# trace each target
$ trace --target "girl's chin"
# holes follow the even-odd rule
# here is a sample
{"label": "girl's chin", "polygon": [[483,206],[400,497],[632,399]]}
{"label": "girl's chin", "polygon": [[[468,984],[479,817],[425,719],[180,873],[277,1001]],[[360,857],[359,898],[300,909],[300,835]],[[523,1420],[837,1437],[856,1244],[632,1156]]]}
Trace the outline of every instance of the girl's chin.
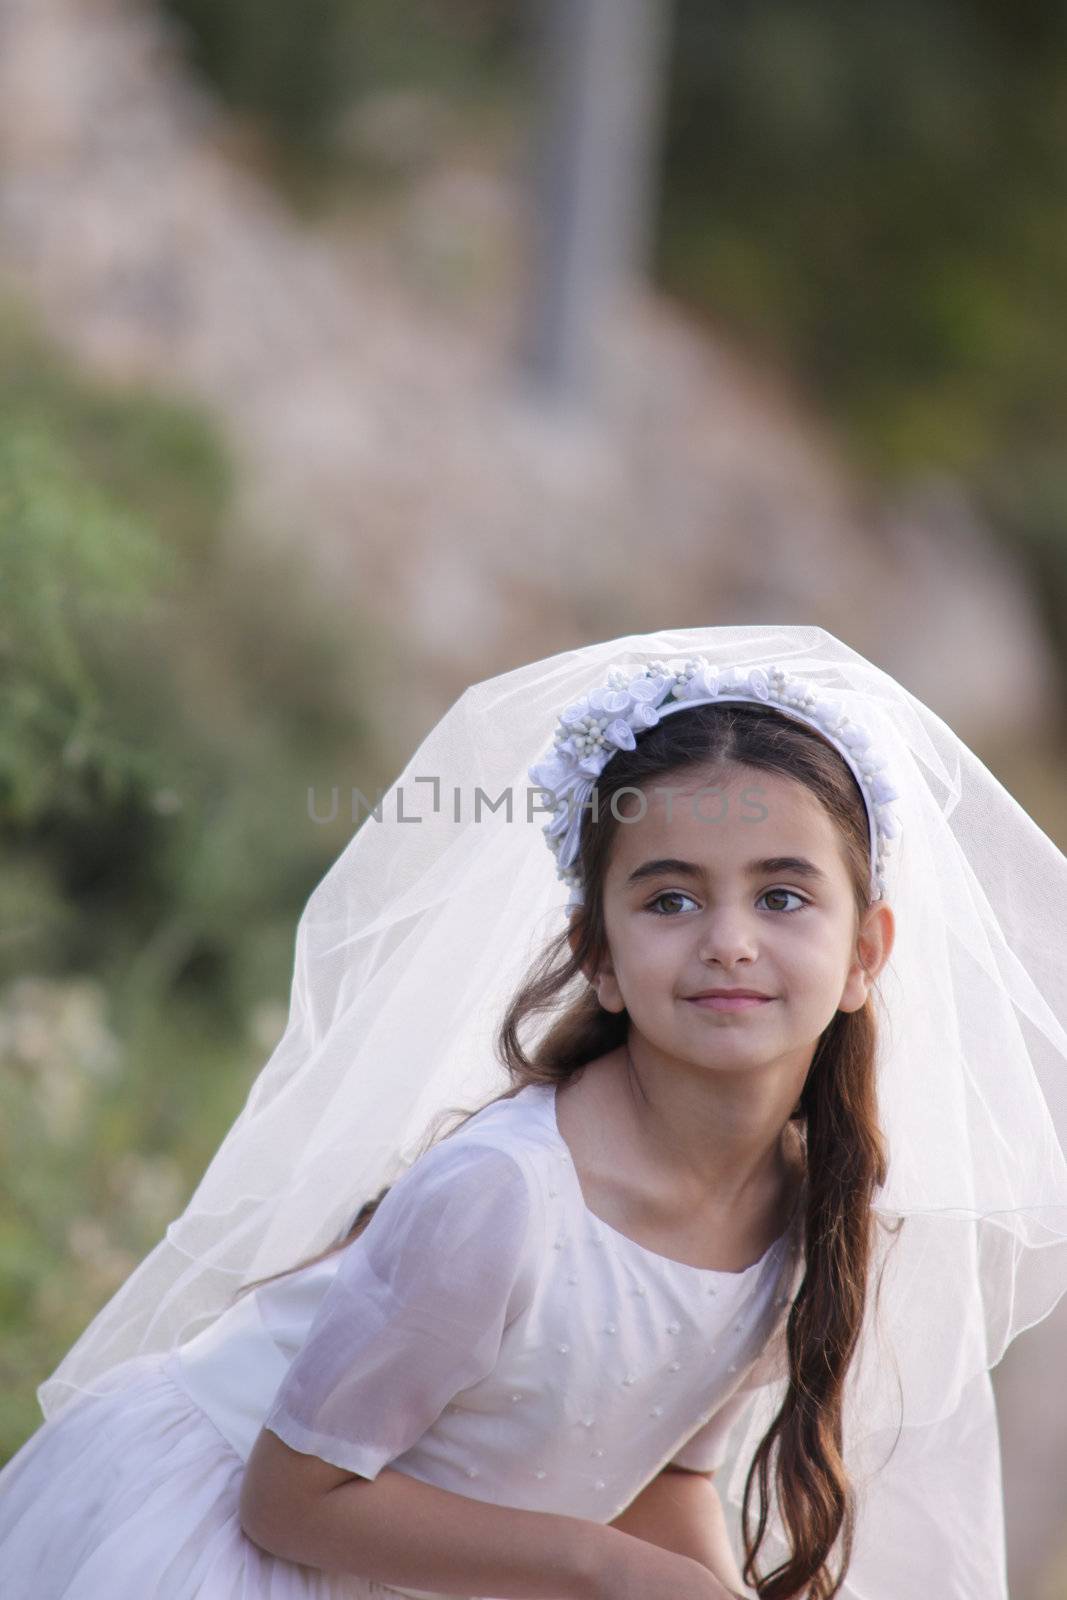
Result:
{"label": "girl's chin", "polygon": [[675,1061],[681,1067],[725,1067],[733,1063],[750,1067],[781,1056],[782,1051],[776,1048],[768,1049],[768,1041],[747,1038],[741,1030],[725,1029],[705,1032],[703,1039],[647,1036],[647,1044],[652,1053],[665,1062]]}

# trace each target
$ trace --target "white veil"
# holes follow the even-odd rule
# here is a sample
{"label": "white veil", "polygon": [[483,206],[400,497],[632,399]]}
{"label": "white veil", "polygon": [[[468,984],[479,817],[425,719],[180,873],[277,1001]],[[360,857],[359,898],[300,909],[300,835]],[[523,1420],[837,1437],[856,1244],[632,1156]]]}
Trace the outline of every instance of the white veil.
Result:
{"label": "white veil", "polygon": [[[989,1375],[1013,1337],[1050,1313],[1067,1287],[1067,859],[952,730],[890,676],[820,627],[744,625],[673,630],[606,641],[541,660],[469,688],[443,717],[312,894],[299,923],[288,1026],[186,1208],[37,1391],[46,1417],[128,1357],[175,1348],[215,1319],[242,1284],[303,1261],[341,1237],[360,1207],[417,1155],[438,1112],[478,1107],[511,1083],[492,1050],[496,1027],[529,962],[563,923],[567,894],[543,835],[547,814],[527,774],[551,740],[561,709],[603,683],[610,668],[699,655],[721,668],[781,663],[831,696],[870,731],[892,774],[900,832],[887,876],[897,941],[880,981],[878,1096],[890,1167],[874,1209],[906,1223],[896,1240],[879,1228],[888,1256],[876,1323],[873,1302],[846,1389],[845,1455],[861,1500],[856,1545],[842,1600],[896,1600],[931,1591],[942,1600],[1007,1600],[998,1436]],[[729,1515],[736,1520],[750,1458],[784,1395],[784,1377],[771,1375],[738,1426],[719,1484]],[[757,1563],[764,1574],[789,1554],[775,1511]]]}

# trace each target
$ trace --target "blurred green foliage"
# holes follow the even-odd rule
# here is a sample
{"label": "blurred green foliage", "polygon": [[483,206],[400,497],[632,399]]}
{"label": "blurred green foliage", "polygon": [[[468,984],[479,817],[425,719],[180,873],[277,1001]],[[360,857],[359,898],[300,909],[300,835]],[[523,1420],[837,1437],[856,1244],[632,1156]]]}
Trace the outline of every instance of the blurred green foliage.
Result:
{"label": "blurred green foliage", "polygon": [[[19,859],[15,877],[0,888],[0,978],[21,971],[111,971],[129,992],[165,993],[188,977],[201,996],[231,1015],[278,970],[277,939],[290,940],[292,913],[339,841],[308,821],[307,786],[359,758],[366,737],[342,640],[320,617],[293,558],[250,554],[220,537],[231,481],[226,453],[209,424],[191,409],[147,395],[95,391],[65,368],[9,315],[0,330],[0,659],[8,691],[0,708],[0,844]],[[50,884],[49,910],[35,908],[40,885]]]}
{"label": "blurred green foliage", "polygon": [[379,781],[377,745],[361,712],[356,633],[374,648],[374,630],[326,623],[293,557],[270,556],[224,534],[233,477],[225,448],[208,417],[150,394],[96,388],[61,361],[10,307],[0,313],[0,820],[0,1396],[0,1456],[14,1448],[39,1421],[32,1390],[183,1205],[284,1024],[296,922],[308,894],[353,830],[342,812],[331,826],[310,820],[309,787],[354,783],[370,795]]}
{"label": "blurred green foliage", "polygon": [[999,532],[1030,563],[1049,623],[1067,658],[1067,384],[1067,211],[1062,200],[1067,162],[1067,11],[1026,0],[1021,4],[905,0],[892,7],[854,7],[831,0],[679,0],[669,99],[658,270],[665,285],[802,378],[861,469],[884,482],[945,468],[966,482]]}
{"label": "blurred green foliage", "polygon": [[512,63],[516,28],[515,7],[506,0],[310,0],[302,6],[285,5],[284,0],[161,0],[163,10],[177,23],[190,59],[234,109],[253,119],[289,153],[332,164],[338,153],[338,139],[344,113],[364,96],[417,86],[426,91],[460,95],[489,90]]}

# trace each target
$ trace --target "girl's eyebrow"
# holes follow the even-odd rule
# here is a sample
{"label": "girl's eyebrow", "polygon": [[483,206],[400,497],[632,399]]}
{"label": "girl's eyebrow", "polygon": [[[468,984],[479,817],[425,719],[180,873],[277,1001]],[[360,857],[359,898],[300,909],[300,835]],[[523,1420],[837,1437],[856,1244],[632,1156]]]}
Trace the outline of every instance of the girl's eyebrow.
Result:
{"label": "girl's eyebrow", "polygon": [[[822,883],[828,882],[826,874],[807,858],[796,856],[777,856],[750,861],[745,870],[750,877],[784,873]],[[705,878],[704,870],[697,864],[676,858],[657,858],[645,862],[630,873],[625,882],[625,887],[629,888],[647,879],[667,874],[701,880]]]}

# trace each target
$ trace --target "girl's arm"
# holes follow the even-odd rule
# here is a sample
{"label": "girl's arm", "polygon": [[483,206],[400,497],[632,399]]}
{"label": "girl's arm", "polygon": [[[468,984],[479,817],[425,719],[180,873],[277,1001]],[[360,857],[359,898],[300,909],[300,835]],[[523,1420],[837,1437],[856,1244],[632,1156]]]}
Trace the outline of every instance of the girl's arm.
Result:
{"label": "girl's arm", "polygon": [[269,1553],[297,1563],[357,1575],[380,1583],[531,1600],[599,1600],[599,1576],[609,1544],[620,1536],[609,1527],[576,1517],[494,1505],[452,1492],[386,1467],[371,1481],[294,1450],[266,1428],[259,1434],[245,1469],[238,1515],[245,1535]]}
{"label": "girl's arm", "polygon": [[703,1473],[668,1465],[645,1486],[626,1509],[609,1526],[699,1561],[733,1594],[744,1595],[748,1592],[729,1540],[722,1505],[711,1473]]}
{"label": "girl's arm", "polygon": [[733,1593],[700,1561],[609,1525],[576,1517],[491,1504],[443,1489],[386,1466],[371,1480],[294,1450],[266,1429],[259,1436],[248,1461],[238,1508],[243,1533],[268,1552],[296,1563],[365,1577],[380,1583],[499,1596],[501,1600],[725,1600]]}

